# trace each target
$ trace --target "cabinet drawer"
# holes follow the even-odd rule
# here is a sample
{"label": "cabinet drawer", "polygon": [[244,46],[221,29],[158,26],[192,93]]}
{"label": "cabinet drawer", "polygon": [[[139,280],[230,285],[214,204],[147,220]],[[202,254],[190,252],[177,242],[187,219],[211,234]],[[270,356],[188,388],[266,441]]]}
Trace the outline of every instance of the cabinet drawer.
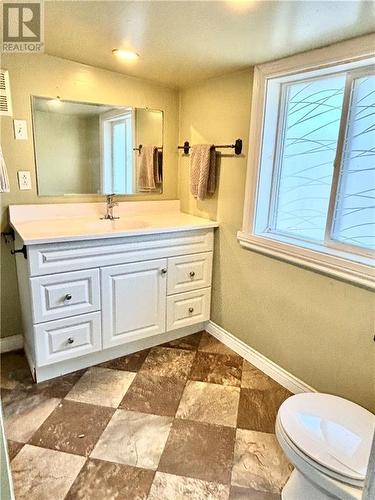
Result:
{"label": "cabinet drawer", "polygon": [[197,323],[209,320],[210,314],[211,287],[200,290],[173,295],[167,297],[167,329],[168,331],[187,326]]}
{"label": "cabinet drawer", "polygon": [[89,270],[31,278],[31,282],[34,322],[38,323],[85,313],[96,311],[100,309],[99,272],[98,268]]}
{"label": "cabinet drawer", "polygon": [[211,286],[212,268],[212,252],[182,256],[168,259],[168,294],[174,294]]}
{"label": "cabinet drawer", "polygon": [[59,320],[41,324],[34,327],[36,341],[37,359],[38,366],[42,366],[81,356],[90,353],[101,350],[101,317],[100,312],[82,315],[71,318]]}

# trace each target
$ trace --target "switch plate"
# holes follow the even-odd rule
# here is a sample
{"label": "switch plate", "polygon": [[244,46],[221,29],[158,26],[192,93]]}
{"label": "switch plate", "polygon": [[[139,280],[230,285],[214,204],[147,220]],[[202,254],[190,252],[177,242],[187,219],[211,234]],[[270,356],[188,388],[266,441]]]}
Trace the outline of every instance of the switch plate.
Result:
{"label": "switch plate", "polygon": [[32,188],[30,171],[18,171],[17,173],[18,177],[19,189],[22,190],[31,190]]}
{"label": "switch plate", "polygon": [[27,124],[26,120],[13,120],[14,128],[14,135],[16,140],[26,140],[28,139],[27,128]]}

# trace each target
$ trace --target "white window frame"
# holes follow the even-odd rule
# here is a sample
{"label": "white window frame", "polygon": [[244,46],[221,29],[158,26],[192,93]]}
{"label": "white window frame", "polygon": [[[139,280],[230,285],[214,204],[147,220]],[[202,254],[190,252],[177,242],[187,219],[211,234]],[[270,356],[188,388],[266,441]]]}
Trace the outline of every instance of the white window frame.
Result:
{"label": "white window frame", "polygon": [[132,138],[131,148],[134,145],[135,123],[134,108],[129,108],[124,110],[124,109],[105,112],[100,115],[100,154],[101,158],[100,165],[101,192],[107,193],[132,194],[135,192],[136,178],[136,165],[134,151],[132,153],[132,181],[130,187],[126,181],[128,173],[125,176],[125,184],[124,189],[119,192],[115,190],[114,183],[113,160],[112,156],[113,130],[113,124],[120,121],[124,121],[130,118],[131,122]]}
{"label": "white window frame", "polygon": [[[318,243],[303,241],[303,247],[300,239],[264,231],[269,218],[268,209],[260,214],[258,199],[265,196],[269,200],[273,183],[275,146],[276,140],[270,141],[263,147],[263,137],[276,130],[279,117],[279,110],[281,82],[294,81],[302,73],[312,77],[335,74],[339,71],[355,71],[359,68],[375,64],[374,37],[370,35],[294,56],[255,67],[253,89],[245,198],[242,230],[238,232],[237,237],[242,247],[253,250],[375,290],[375,277],[373,261],[368,252],[355,249],[355,254],[348,251],[348,246],[330,238],[329,244],[322,245]],[[341,159],[336,157],[332,192],[337,188],[338,175]],[[329,209],[327,228],[332,224],[335,200],[332,194]],[[343,131],[341,131],[339,140],[343,140]],[[263,175],[266,168],[270,175]],[[266,98],[268,105],[266,109]]]}

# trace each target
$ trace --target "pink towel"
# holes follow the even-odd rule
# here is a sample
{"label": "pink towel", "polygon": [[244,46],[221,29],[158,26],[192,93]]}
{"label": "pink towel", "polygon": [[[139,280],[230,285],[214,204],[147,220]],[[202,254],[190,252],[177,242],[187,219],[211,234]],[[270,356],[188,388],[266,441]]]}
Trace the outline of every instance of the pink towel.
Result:
{"label": "pink towel", "polygon": [[213,145],[200,144],[198,145],[193,145],[191,155],[191,192],[195,198],[201,200],[205,199],[208,193],[213,194],[215,190],[216,178],[216,151]]}

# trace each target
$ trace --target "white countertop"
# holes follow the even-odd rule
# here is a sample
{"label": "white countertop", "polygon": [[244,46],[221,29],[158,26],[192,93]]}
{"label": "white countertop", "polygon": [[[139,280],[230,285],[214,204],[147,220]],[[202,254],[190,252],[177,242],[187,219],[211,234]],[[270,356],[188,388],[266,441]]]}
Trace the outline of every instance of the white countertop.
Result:
{"label": "white countertop", "polygon": [[173,232],[218,227],[218,222],[180,212],[179,200],[167,201],[122,202],[114,208],[114,215],[121,218],[116,220],[100,220],[105,212],[105,203],[81,203],[26,205],[13,205],[9,206],[10,224],[25,245],[109,238]]}

